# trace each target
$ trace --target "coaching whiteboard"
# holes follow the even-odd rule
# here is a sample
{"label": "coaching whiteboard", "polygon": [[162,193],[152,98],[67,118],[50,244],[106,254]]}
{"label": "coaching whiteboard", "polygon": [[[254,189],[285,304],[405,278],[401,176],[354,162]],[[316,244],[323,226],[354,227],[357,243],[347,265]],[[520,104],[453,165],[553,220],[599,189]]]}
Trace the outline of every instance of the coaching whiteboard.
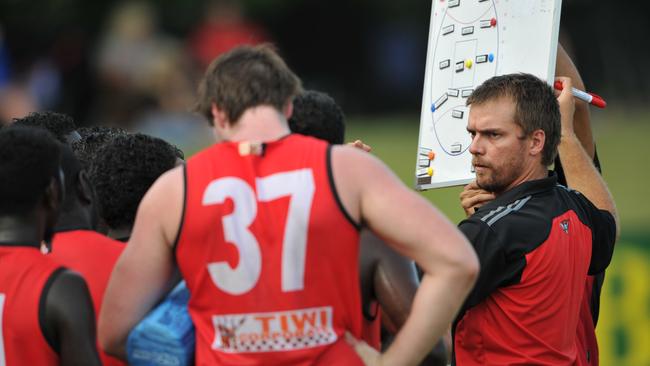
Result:
{"label": "coaching whiteboard", "polygon": [[471,140],[466,130],[469,111],[465,104],[467,98],[476,87],[492,76],[520,72],[531,73],[552,84],[554,77],[561,6],[561,0],[433,0],[432,6],[416,166],[416,188],[422,190],[433,188],[464,184],[473,180],[475,175],[471,166],[471,155],[468,150]]}

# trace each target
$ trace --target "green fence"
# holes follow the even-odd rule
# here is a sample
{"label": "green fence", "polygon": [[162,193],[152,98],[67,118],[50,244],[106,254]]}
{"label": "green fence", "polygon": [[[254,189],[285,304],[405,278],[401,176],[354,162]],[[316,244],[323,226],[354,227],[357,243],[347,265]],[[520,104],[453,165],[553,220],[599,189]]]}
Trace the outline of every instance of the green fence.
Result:
{"label": "green fence", "polygon": [[599,342],[601,365],[622,365],[637,366],[650,365],[650,231],[642,235],[624,235],[617,245],[612,263],[606,273],[606,277],[601,298],[601,311],[597,331]]}

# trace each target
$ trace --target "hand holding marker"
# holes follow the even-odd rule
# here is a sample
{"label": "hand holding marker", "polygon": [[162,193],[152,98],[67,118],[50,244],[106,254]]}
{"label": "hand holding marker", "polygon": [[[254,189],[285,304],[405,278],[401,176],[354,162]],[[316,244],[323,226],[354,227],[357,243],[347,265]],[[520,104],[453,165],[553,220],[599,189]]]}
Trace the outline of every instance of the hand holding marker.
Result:
{"label": "hand holding marker", "polygon": [[[577,98],[588,103],[600,108],[605,108],[607,104],[602,97],[598,96],[597,94],[593,93],[586,92],[572,87],[572,95]],[[561,91],[563,89],[563,85],[560,81],[556,80],[554,83],[554,88]]]}

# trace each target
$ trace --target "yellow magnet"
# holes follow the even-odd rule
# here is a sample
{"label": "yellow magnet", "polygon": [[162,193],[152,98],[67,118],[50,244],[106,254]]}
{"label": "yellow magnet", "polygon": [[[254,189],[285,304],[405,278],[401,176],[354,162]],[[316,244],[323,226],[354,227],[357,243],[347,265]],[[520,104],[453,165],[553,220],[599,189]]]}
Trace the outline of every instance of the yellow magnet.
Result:
{"label": "yellow magnet", "polygon": [[427,173],[429,176],[433,176],[434,173],[434,169],[430,167],[427,169]]}
{"label": "yellow magnet", "polygon": [[473,63],[471,59],[467,59],[465,62],[466,69],[467,68],[471,68]]}

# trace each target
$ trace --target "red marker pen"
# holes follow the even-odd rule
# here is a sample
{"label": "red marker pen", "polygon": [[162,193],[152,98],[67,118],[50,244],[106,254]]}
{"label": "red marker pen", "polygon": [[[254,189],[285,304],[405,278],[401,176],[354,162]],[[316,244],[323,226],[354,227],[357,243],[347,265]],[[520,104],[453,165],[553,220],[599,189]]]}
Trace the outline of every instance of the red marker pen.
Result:
{"label": "red marker pen", "polygon": [[[603,98],[594,93],[586,92],[572,87],[572,95],[577,98],[588,103],[593,105],[599,108],[605,108],[607,104]],[[562,91],[563,87],[562,83],[558,80],[554,84],[554,89]]]}

